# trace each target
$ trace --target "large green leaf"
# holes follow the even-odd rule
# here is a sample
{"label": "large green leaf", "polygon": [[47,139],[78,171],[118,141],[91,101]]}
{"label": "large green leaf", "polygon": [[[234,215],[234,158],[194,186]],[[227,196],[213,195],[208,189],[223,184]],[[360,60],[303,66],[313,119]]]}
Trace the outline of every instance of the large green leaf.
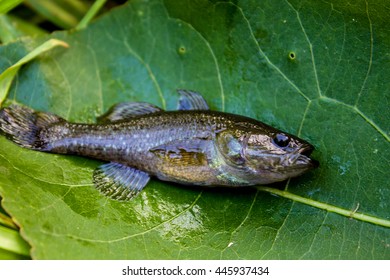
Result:
{"label": "large green leaf", "polygon": [[[177,98],[175,88],[187,88],[202,92],[213,109],[237,113],[256,118],[309,140],[318,148],[313,156],[321,162],[320,168],[301,177],[275,186],[287,190],[281,193],[307,198],[304,203],[252,189],[204,189],[184,187],[153,180],[137,198],[127,203],[116,202],[102,196],[91,185],[92,172],[99,162],[82,158],[40,153],[20,148],[4,138],[0,137],[0,192],[3,197],[3,206],[20,226],[23,237],[32,245],[32,257],[39,259],[138,259],[263,259],[390,259],[390,228],[362,221],[309,206],[321,201],[326,209],[341,208],[371,216],[377,217],[384,225],[390,221],[390,188],[388,178],[390,152],[389,141],[389,95],[390,59],[389,5],[384,1],[255,1],[214,2],[212,1],[183,1],[135,1],[113,12],[81,31],[58,33],[51,36],[69,43],[70,49],[55,49],[23,68],[11,90],[8,101],[22,103],[39,110],[54,112],[72,121],[91,121],[113,104],[120,101],[147,101],[169,109],[175,109]],[[4,70],[46,39],[42,38],[3,46],[0,50],[0,70]]]}

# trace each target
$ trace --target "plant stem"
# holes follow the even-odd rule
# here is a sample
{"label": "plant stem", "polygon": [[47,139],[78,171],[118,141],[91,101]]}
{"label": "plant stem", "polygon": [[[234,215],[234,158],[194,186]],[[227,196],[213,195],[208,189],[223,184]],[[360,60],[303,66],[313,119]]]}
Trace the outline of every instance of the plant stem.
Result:
{"label": "plant stem", "polygon": [[18,231],[4,227],[5,226],[0,226],[0,248],[20,255],[26,256],[30,256],[30,247],[26,242],[26,241],[21,238]]}
{"label": "plant stem", "polygon": [[357,213],[357,209],[349,210],[338,207],[314,200],[296,195],[289,192],[276,189],[269,187],[261,186],[256,188],[259,190],[280,196],[289,199],[324,210],[342,215],[347,217],[366,222],[381,226],[390,228],[390,221],[361,213]]}
{"label": "plant stem", "polygon": [[11,218],[7,216],[2,213],[0,213],[0,225],[3,225],[9,228],[15,229],[16,230],[18,229],[16,225],[13,222]]}
{"label": "plant stem", "polygon": [[14,8],[23,2],[23,0],[10,0],[6,1],[0,1],[0,14],[6,14],[6,13]]}
{"label": "plant stem", "polygon": [[104,4],[105,4],[106,0],[98,0],[94,2],[94,3],[82,19],[76,27],[77,30],[81,29],[86,27],[89,23],[95,16],[99,11]]}

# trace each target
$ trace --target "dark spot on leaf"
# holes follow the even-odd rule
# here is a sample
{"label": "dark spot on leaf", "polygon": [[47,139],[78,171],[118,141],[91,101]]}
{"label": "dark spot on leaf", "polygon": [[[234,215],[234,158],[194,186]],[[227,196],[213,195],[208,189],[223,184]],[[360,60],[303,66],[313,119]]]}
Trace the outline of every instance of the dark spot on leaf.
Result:
{"label": "dark spot on leaf", "polygon": [[178,54],[183,55],[186,53],[186,48],[184,46],[180,46],[178,49]]}
{"label": "dark spot on leaf", "polygon": [[46,231],[47,232],[51,232],[53,229],[52,224],[48,222],[44,222],[42,226],[42,229]]}
{"label": "dark spot on leaf", "polygon": [[261,30],[260,28],[255,31],[255,36],[258,42],[259,41],[262,39],[266,38],[268,36],[268,32],[266,30],[262,29]]}
{"label": "dark spot on leaf", "polygon": [[288,55],[289,60],[293,61],[296,60],[296,53],[292,51],[290,51]]}

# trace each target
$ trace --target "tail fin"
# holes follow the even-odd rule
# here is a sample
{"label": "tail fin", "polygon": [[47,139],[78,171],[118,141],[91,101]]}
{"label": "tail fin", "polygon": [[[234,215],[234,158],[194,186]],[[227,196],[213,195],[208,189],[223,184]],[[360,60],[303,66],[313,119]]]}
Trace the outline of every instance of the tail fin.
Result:
{"label": "tail fin", "polygon": [[0,109],[0,131],[10,140],[23,147],[35,150],[45,150],[46,143],[45,139],[41,139],[41,130],[53,124],[64,121],[63,119],[55,115],[49,113],[37,112],[29,108],[16,105],[5,108]]}

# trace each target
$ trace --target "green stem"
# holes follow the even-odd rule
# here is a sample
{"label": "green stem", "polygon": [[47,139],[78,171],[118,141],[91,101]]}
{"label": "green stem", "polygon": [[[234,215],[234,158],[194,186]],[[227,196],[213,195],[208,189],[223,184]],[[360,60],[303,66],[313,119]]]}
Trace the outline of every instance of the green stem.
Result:
{"label": "green stem", "polygon": [[307,198],[302,197],[291,193],[287,191],[283,191],[269,187],[260,186],[262,187],[257,187],[258,190],[270,193],[289,199],[324,210],[342,215],[347,217],[366,222],[390,228],[390,221],[361,213],[357,213],[357,209],[349,210],[338,207],[317,201]]}
{"label": "green stem", "polygon": [[14,223],[11,218],[7,216],[2,213],[0,213],[0,225],[3,225],[8,227],[9,228],[16,229],[16,230],[18,229],[16,225]]}
{"label": "green stem", "polygon": [[81,29],[86,27],[89,23],[95,16],[99,11],[104,4],[105,4],[106,0],[98,0],[94,2],[94,3],[82,19],[76,27],[77,30]]}
{"label": "green stem", "polygon": [[18,231],[1,226],[0,227],[0,248],[20,255],[26,256],[30,256],[30,247],[26,242],[25,240],[21,238]]}
{"label": "green stem", "polygon": [[23,2],[23,0],[9,0],[5,1],[0,1],[0,14],[6,14],[6,13],[14,8]]}

